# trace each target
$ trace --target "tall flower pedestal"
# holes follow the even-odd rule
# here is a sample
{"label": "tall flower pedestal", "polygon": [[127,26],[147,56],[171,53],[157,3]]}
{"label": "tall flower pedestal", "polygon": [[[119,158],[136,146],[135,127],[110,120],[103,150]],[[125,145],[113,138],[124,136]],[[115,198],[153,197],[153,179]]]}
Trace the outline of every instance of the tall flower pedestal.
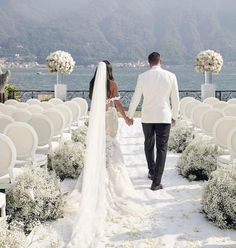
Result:
{"label": "tall flower pedestal", "polygon": [[61,73],[57,72],[57,83],[58,84],[54,85],[55,98],[58,98],[62,100],[63,101],[65,101],[67,97],[67,85],[63,83],[64,81],[64,77],[63,73]]}
{"label": "tall flower pedestal", "polygon": [[202,101],[209,97],[215,97],[215,93],[216,89],[215,84],[212,84],[212,72],[209,72],[205,71],[204,73],[205,83],[201,85],[201,95]]}
{"label": "tall flower pedestal", "polygon": [[67,96],[67,85],[65,84],[56,84],[55,86],[54,84],[55,97],[60,99],[64,101],[66,100]]}

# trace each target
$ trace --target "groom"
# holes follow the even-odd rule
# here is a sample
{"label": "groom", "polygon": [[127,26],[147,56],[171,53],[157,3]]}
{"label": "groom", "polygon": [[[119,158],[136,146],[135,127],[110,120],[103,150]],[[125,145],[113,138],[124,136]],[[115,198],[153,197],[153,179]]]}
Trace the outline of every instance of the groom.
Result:
{"label": "groom", "polygon": [[[159,53],[154,52],[149,55],[148,59],[151,69],[139,75],[136,88],[130,105],[128,115],[131,120],[133,118],[137,107],[143,95],[142,116],[142,125],[145,138],[145,153],[149,171],[148,176],[153,182],[151,186],[151,190],[158,190],[163,188],[161,181],[164,169],[166,158],[169,135],[171,124],[175,125],[178,116],[179,104],[179,96],[177,80],[175,74],[161,68],[161,57]],[[154,148],[156,142],[156,161],[154,157]]]}

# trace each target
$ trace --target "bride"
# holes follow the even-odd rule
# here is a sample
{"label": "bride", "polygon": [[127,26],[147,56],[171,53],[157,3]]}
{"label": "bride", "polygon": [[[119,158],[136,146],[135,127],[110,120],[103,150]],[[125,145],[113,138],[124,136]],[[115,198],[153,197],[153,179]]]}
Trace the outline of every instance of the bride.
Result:
{"label": "bride", "polygon": [[113,77],[111,65],[107,60],[99,63],[94,76],[90,83],[91,111],[90,109],[89,125],[87,137],[87,147],[85,157],[85,165],[82,178],[79,179],[75,190],[73,193],[78,192],[80,195],[80,206],[77,210],[77,216],[75,220],[71,240],[67,247],[72,248],[91,248],[104,247],[103,239],[106,222],[124,214],[136,215],[139,210],[139,206],[134,202],[135,191],[124,164],[123,157],[118,143],[116,139],[118,128],[118,115],[116,109],[117,108],[128,125],[132,125],[132,121],[126,115],[123,107],[119,100],[119,96],[118,89]]}

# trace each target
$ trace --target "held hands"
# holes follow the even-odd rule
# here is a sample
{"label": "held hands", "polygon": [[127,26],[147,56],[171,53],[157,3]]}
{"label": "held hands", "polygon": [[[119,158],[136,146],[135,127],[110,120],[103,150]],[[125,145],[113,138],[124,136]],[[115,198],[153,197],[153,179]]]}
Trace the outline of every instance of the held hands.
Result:
{"label": "held hands", "polygon": [[133,125],[134,122],[132,118],[131,120],[130,118],[126,116],[125,119],[126,124],[129,126]]}
{"label": "held hands", "polygon": [[175,126],[176,124],[176,120],[172,118],[171,122],[172,126]]}

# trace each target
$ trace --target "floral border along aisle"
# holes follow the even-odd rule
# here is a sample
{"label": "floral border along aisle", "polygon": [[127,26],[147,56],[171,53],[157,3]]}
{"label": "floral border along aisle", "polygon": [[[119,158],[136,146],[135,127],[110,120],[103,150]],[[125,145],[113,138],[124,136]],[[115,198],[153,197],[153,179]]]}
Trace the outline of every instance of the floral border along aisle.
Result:
{"label": "floral border along aisle", "polygon": [[213,173],[210,179],[207,183],[204,189],[202,202],[203,206],[203,211],[206,215],[207,218],[221,228],[232,228],[236,230],[236,168],[230,167],[226,169],[224,168],[218,169]]}
{"label": "floral border along aisle", "polygon": [[72,179],[78,178],[81,173],[84,166],[84,158],[85,148],[83,144],[79,143],[75,143],[71,141],[64,141],[66,142],[61,142],[61,144],[50,154],[49,155],[48,164],[48,168],[54,170],[57,175],[63,180],[66,178],[74,178]]}
{"label": "floral border along aisle", "polygon": [[187,125],[186,124],[184,121],[178,121],[176,125],[175,126],[171,128],[168,145],[168,150],[171,151],[178,153],[182,153],[190,143],[193,139],[193,128]]}
{"label": "floral border along aisle", "polygon": [[61,187],[59,179],[56,176],[54,172],[50,172],[45,168],[36,167],[30,169],[18,178],[17,182],[7,191],[7,213],[9,216],[8,221],[11,225],[15,225],[23,228],[24,232],[28,234],[37,226],[47,221],[51,221],[63,217],[63,212],[65,200],[64,196],[61,190]]}
{"label": "floral border along aisle", "polygon": [[177,166],[179,168],[180,174],[192,181],[196,180],[208,180],[212,172],[217,169],[217,158],[221,153],[220,149],[212,142],[211,138],[201,136],[194,139],[188,146],[182,154],[178,161]]}

